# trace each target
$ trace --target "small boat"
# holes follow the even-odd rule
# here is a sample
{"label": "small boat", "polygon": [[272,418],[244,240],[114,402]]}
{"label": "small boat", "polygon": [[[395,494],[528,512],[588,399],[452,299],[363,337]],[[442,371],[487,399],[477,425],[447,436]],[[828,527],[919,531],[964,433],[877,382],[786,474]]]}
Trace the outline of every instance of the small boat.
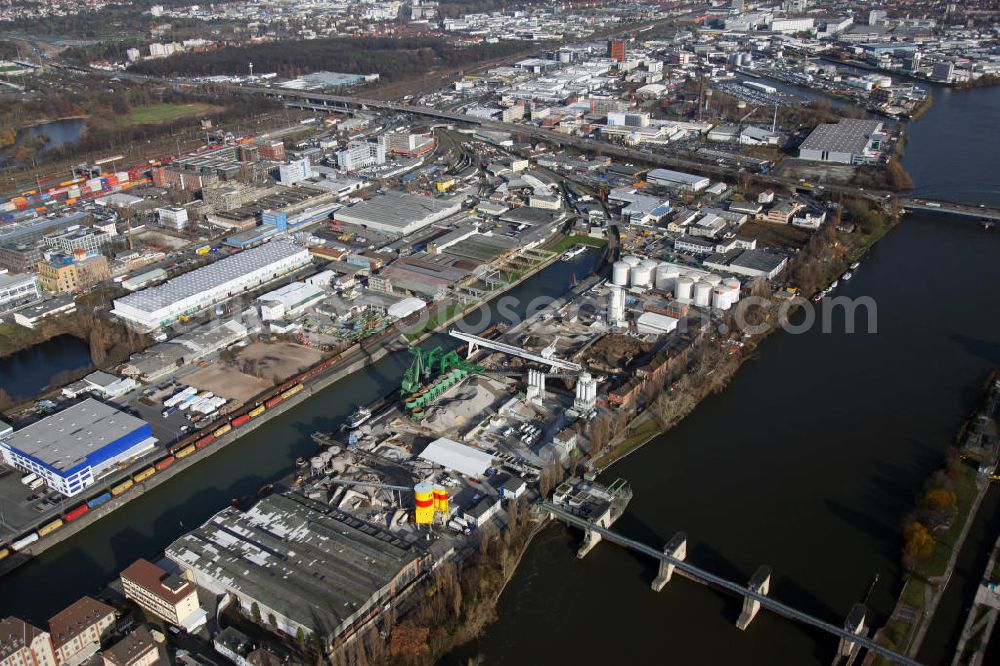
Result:
{"label": "small boat", "polygon": [[850,270],[852,271],[856,271],[860,266],[860,262],[856,261],[857,262],[853,262],[850,266]]}
{"label": "small boat", "polygon": [[850,272],[845,272],[841,277],[841,279],[845,281],[849,281],[853,276],[854,275]]}
{"label": "small boat", "polygon": [[825,295],[825,293],[821,291],[821,292],[817,293],[813,298],[813,302],[821,302]]}
{"label": "small boat", "polygon": [[568,261],[585,252],[586,247],[582,245],[578,245],[564,253],[562,258],[564,261]]}
{"label": "small boat", "polygon": [[344,426],[348,429],[356,428],[370,419],[372,415],[370,411],[364,407],[359,407],[351,416]]}
{"label": "small boat", "polygon": [[835,289],[839,286],[839,282],[838,280],[834,280],[829,286],[827,289],[828,292],[834,289]]}
{"label": "small boat", "polygon": [[983,229],[988,231],[993,229],[996,223],[993,220],[985,219],[982,222]]}

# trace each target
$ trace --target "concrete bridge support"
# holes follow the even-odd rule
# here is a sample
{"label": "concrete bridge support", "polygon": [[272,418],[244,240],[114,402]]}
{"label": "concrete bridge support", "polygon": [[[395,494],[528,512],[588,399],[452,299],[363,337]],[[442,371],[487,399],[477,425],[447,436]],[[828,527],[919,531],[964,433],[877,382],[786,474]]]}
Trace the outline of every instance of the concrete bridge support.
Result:
{"label": "concrete bridge support", "polygon": [[602,536],[598,533],[589,529],[585,529],[583,542],[580,547],[577,554],[578,559],[581,559],[586,556],[594,546],[602,540]]}
{"label": "concrete bridge support", "polygon": [[[677,532],[663,549],[664,554],[682,561],[686,560],[686,549],[687,535],[683,532]],[[651,586],[653,591],[657,592],[661,591],[666,584],[672,577],[675,568],[674,564],[661,560],[658,574],[653,581]]]}
{"label": "concrete bridge support", "polygon": [[[757,570],[749,582],[748,589],[753,592],[762,595],[767,595],[769,592],[770,580],[772,571],[769,566],[761,565]],[[738,629],[743,630],[747,628],[758,612],[761,606],[760,601],[748,596],[744,598],[744,600],[742,612],[737,620],[736,625]]]}
{"label": "concrete bridge support", "polygon": [[[863,635],[866,630],[865,624],[866,616],[866,606],[861,603],[856,603],[852,608],[844,624],[844,630],[856,635]],[[858,652],[859,644],[842,637],[839,639],[837,652],[832,665],[837,666],[842,663],[848,666],[852,664]]]}

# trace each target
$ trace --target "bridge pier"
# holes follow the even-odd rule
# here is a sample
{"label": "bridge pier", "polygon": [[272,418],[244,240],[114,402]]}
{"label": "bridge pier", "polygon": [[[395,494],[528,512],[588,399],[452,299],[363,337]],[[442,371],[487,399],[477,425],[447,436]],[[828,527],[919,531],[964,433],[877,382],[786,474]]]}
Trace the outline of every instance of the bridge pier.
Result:
{"label": "bridge pier", "polygon": [[472,341],[468,341],[467,346],[467,355],[466,360],[471,360],[477,350],[477,346]]}
{"label": "bridge pier", "polygon": [[[864,635],[866,629],[865,625],[866,615],[866,606],[861,603],[855,603],[852,608],[844,624],[844,630],[856,635]],[[837,666],[843,662],[848,666],[852,664],[858,652],[859,644],[843,637],[839,639],[837,653],[833,660],[833,666]]]}
{"label": "bridge pier", "polygon": [[[748,589],[752,592],[766,596],[769,592],[770,580],[772,571],[769,566],[763,565],[758,568],[749,582]],[[760,601],[748,596],[744,598],[743,609],[736,623],[737,628],[741,630],[746,630],[750,623],[755,617],[761,606]]]}
{"label": "bridge pier", "polygon": [[582,559],[584,557],[602,540],[602,536],[598,533],[590,529],[585,529],[583,542],[580,547],[577,554],[578,559]]}
{"label": "bridge pier", "polygon": [[[686,549],[687,535],[683,532],[677,532],[663,549],[664,554],[682,561],[686,560]],[[661,559],[658,574],[651,584],[652,591],[660,592],[666,584],[672,577],[676,565]]]}

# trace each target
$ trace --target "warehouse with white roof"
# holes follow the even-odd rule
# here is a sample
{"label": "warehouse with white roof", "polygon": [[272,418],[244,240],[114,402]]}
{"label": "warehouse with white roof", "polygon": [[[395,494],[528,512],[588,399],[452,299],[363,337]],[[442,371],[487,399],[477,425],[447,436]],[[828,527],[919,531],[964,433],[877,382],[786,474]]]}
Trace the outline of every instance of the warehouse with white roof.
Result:
{"label": "warehouse with white roof", "polygon": [[447,469],[455,471],[470,477],[482,477],[492,464],[492,456],[480,450],[447,438],[440,438],[433,441],[419,454],[419,458],[432,462]]}
{"label": "warehouse with white roof", "polygon": [[337,211],[334,218],[341,223],[356,225],[375,230],[385,234],[405,236],[429,225],[444,219],[458,212],[462,206],[461,198],[435,198],[395,192],[374,197]]}
{"label": "warehouse with white roof", "polygon": [[274,241],[258,247],[244,251],[172,279],[163,284],[140,291],[115,300],[113,313],[137,329],[149,331],[171,324],[182,316],[189,316],[205,310],[232,297],[271,281],[310,263],[311,255],[307,250],[287,241]]}

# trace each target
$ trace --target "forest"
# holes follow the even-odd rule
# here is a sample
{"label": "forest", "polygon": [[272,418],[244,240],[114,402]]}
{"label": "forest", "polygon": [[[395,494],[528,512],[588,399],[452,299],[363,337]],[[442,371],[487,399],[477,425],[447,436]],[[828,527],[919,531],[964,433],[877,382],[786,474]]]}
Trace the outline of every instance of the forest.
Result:
{"label": "forest", "polygon": [[326,70],[358,74],[378,73],[382,80],[393,81],[424,73],[436,68],[468,65],[520,52],[531,47],[528,43],[517,41],[459,47],[435,38],[338,38],[274,42],[240,47],[230,47],[205,53],[181,54],[162,59],[140,62],[129,68],[132,72],[153,76],[201,76],[242,73],[247,71],[247,63],[253,61],[256,73],[276,73],[280,76],[292,78],[313,72]]}

